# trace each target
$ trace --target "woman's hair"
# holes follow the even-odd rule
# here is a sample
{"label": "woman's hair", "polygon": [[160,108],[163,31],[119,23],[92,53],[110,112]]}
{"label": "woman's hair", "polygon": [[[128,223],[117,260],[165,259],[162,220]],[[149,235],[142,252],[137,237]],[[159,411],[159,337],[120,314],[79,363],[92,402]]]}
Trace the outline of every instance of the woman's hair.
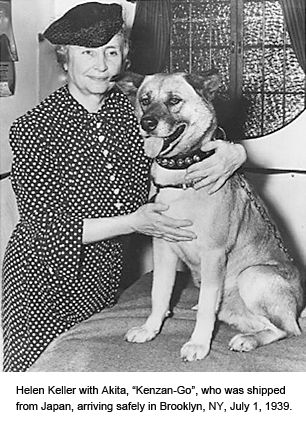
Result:
{"label": "woman's hair", "polygon": [[[54,46],[57,59],[57,61],[64,71],[68,71],[66,66],[68,62],[69,57],[68,56],[68,45],[56,45]],[[122,69],[126,68],[128,62],[127,58],[129,50],[129,39],[127,30],[123,27],[117,34],[122,36],[123,40],[123,46],[122,55],[123,53],[122,62]]]}
{"label": "woman's hair", "polygon": [[57,59],[57,61],[62,68],[66,71],[66,66],[65,66],[68,62],[68,45],[55,45],[55,51]]}
{"label": "woman's hair", "polygon": [[123,39],[123,61],[124,63],[127,58],[130,46],[129,34],[126,27],[125,26],[117,33],[121,35],[122,35]]}
{"label": "woman's hair", "polygon": [[121,27],[123,28],[116,34],[122,35],[123,41],[123,53],[122,64],[122,68],[121,72],[122,72],[128,69],[130,65],[130,62],[128,58],[129,48],[130,50],[130,45],[129,34],[127,29],[126,26]]}

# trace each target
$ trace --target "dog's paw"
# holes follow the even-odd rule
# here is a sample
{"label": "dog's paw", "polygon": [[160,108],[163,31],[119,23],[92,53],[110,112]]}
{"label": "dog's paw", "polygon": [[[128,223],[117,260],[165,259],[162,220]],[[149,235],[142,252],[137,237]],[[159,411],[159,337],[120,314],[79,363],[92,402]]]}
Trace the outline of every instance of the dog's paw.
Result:
{"label": "dog's paw", "polygon": [[189,362],[203,359],[204,358],[208,355],[210,348],[209,346],[190,341],[186,343],[185,343],[181,349],[180,353],[181,357],[184,361],[189,361]]}
{"label": "dog's paw", "polygon": [[139,343],[143,343],[152,340],[157,334],[157,332],[148,329],[148,328],[144,326],[140,326],[138,327],[134,327],[132,328],[126,333],[125,338],[128,342]]}
{"label": "dog's paw", "polygon": [[253,350],[257,348],[258,346],[258,342],[257,338],[255,334],[243,334],[241,333],[234,336],[229,343],[229,349],[234,351],[243,352],[248,352]]}

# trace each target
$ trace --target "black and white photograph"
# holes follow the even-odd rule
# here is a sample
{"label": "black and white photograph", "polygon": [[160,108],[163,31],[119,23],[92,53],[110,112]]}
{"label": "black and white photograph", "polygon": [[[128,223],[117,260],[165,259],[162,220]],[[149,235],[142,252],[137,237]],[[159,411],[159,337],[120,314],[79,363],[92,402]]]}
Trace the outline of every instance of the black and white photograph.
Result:
{"label": "black and white photograph", "polygon": [[0,0],[1,230],[1,364],[3,372],[281,372],[306,372],[306,346],[305,273],[306,265],[306,119],[305,0],[119,0],[90,2],[82,0]]}

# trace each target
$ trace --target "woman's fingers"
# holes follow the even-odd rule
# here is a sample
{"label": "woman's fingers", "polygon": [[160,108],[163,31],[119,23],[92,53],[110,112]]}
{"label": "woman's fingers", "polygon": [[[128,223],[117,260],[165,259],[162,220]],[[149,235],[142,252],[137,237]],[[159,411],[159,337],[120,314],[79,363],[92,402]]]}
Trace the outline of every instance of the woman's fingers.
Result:
{"label": "woman's fingers", "polygon": [[177,219],[169,217],[165,215],[160,214],[159,222],[160,222],[166,227],[171,227],[175,228],[188,227],[192,225],[193,224],[190,220],[186,219]]}
{"label": "woman's fingers", "polygon": [[214,176],[217,176],[215,167],[210,167],[203,170],[198,170],[186,175],[185,178],[186,183],[195,183],[205,178],[210,178]]}
{"label": "woman's fingers", "polygon": [[226,179],[224,178],[220,178],[214,182],[211,186],[208,186],[208,190],[207,190],[210,195],[215,193],[216,192],[223,186],[226,181]]}
{"label": "woman's fingers", "polygon": [[184,227],[189,227],[193,224],[190,220],[186,219],[177,219],[167,216],[163,214],[158,214],[158,223],[157,228],[161,230],[164,234],[170,237],[175,238],[182,240],[186,239],[187,240],[191,240],[196,238],[196,235],[190,230]]}
{"label": "woman's fingers", "polygon": [[215,153],[210,157],[192,165],[188,168],[185,178],[186,183],[194,183],[194,188],[198,189],[202,187],[207,187],[207,191],[211,194],[219,190],[226,181],[246,160],[246,152],[243,146],[239,144],[232,144],[225,141],[218,140],[216,141],[209,142],[205,145],[205,149],[214,149]]}
{"label": "woman's fingers", "polygon": [[134,214],[133,219],[135,219],[134,226],[135,231],[145,234],[157,237],[161,237],[171,241],[192,240],[196,238],[195,233],[185,227],[192,227],[192,221],[185,219],[176,219],[163,214],[164,211],[168,209],[168,206],[161,203],[150,203],[142,207]]}
{"label": "woman's fingers", "polygon": [[152,236],[157,238],[161,238],[168,241],[172,242],[185,241],[191,241],[195,239],[197,237],[195,236],[186,236],[186,234],[182,234],[178,232],[173,232],[175,233],[171,234],[170,231],[167,231],[162,234],[157,234],[153,233]]}
{"label": "woman's fingers", "polygon": [[[215,175],[213,175],[211,176],[205,177],[202,179],[194,182],[193,184],[193,188],[196,190],[201,189],[199,188],[213,186],[216,182],[218,179],[219,178]],[[207,190],[208,192],[208,187]]]}
{"label": "woman's fingers", "polygon": [[197,163],[196,163],[191,166],[187,169],[187,172],[185,178],[186,180],[193,179],[194,179],[200,176],[203,176],[203,174],[206,174],[213,169],[218,167],[218,163],[213,160],[209,159],[206,159],[201,162]]}
{"label": "woman's fingers", "polygon": [[191,231],[183,227],[189,227],[193,225],[192,221],[185,219],[178,219],[170,217],[161,213],[160,214],[160,210],[161,204],[163,207],[167,206],[160,203],[153,203],[153,208],[157,213],[157,225],[155,225],[157,231],[162,231],[163,235],[166,235],[173,239],[188,240],[196,239],[196,235]]}
{"label": "woman's fingers", "polygon": [[[160,235],[161,233],[162,237],[166,236],[173,239],[180,240],[192,240],[196,238],[196,237],[195,233],[188,229],[180,227],[174,227],[175,223],[171,224],[169,224],[169,220],[168,220],[164,223],[162,219],[157,222],[158,223],[153,226],[152,231],[152,235]],[[190,227],[190,222],[189,225]]]}
{"label": "woman's fingers", "polygon": [[144,206],[144,207],[148,207],[146,208],[150,209],[155,212],[163,212],[169,209],[169,205],[163,204],[165,203],[158,202],[156,203],[150,203]]}
{"label": "woman's fingers", "polygon": [[166,229],[162,228],[163,233],[163,237],[167,237],[178,240],[192,240],[196,239],[196,235],[191,231],[186,229],[178,228],[175,229],[167,227]]}

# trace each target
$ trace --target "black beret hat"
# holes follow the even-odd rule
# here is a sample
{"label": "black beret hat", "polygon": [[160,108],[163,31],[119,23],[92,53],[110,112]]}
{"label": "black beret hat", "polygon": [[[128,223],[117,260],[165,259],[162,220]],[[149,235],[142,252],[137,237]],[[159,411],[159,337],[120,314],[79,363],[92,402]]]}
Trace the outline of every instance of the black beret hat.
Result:
{"label": "black beret hat", "polygon": [[55,45],[74,45],[95,48],[107,44],[122,28],[123,22],[121,5],[117,4],[103,4],[96,2],[81,4],[71,9],[65,14],[46,29],[43,35],[51,43]]}

